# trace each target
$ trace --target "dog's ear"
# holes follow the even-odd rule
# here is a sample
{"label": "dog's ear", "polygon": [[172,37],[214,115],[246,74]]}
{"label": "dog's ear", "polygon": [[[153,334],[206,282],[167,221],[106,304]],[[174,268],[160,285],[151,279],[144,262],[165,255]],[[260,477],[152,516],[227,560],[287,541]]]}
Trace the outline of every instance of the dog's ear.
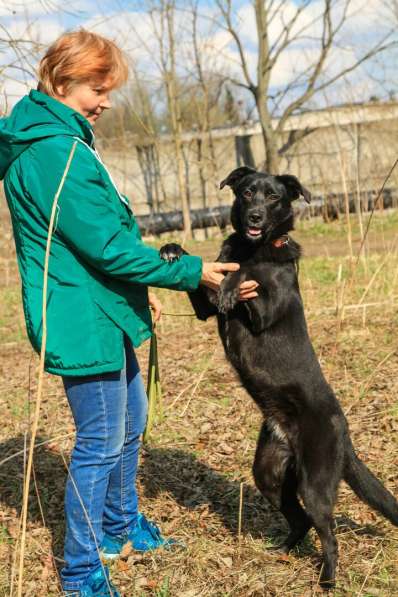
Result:
{"label": "dog's ear", "polygon": [[232,205],[230,215],[231,224],[233,228],[233,229],[237,231],[239,223],[239,208],[237,199],[235,197],[235,199]]}
{"label": "dog's ear", "polygon": [[276,176],[276,179],[284,185],[287,191],[288,197],[291,201],[299,198],[300,194],[308,204],[311,200],[311,194],[300,182],[295,176],[291,175],[282,175],[280,176]]}
{"label": "dog's ear", "polygon": [[245,176],[256,173],[256,170],[252,168],[244,166],[233,170],[220,184],[220,189],[222,189],[228,185],[233,189],[238,182]]}

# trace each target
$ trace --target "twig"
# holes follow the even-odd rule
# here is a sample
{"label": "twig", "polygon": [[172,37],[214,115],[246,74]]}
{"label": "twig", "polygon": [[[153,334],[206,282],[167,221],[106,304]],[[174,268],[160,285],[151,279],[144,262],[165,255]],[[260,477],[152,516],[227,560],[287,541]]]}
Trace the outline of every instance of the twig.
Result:
{"label": "twig", "polygon": [[[357,303],[344,306],[344,311],[349,310],[355,310],[373,307],[379,307],[384,305],[388,305],[395,306],[398,297],[394,295],[388,300],[382,301],[378,301],[366,303]],[[310,310],[307,311],[307,315],[310,316],[320,315],[328,313],[336,313],[336,307],[325,307],[325,308],[312,311]]]}
{"label": "twig", "polygon": [[359,248],[355,266],[356,267],[359,261],[361,254],[362,249],[364,244],[366,240],[370,225],[376,206],[382,194],[386,184],[398,163],[398,158],[397,158],[384,181],[375,200],[369,217],[368,219],[366,228]]}
{"label": "twig", "polygon": [[183,417],[191,401],[195,394],[197,389],[203,378],[205,374],[208,370],[210,366],[215,353],[218,349],[218,345],[216,347],[211,355],[207,364],[200,374],[189,398],[187,402],[180,415],[180,417]]}
{"label": "twig", "polygon": [[60,182],[53,201],[48,231],[45,256],[43,279],[42,327],[42,336],[40,357],[38,387],[37,392],[35,412],[32,427],[30,446],[24,488],[22,512],[22,528],[20,546],[19,573],[18,578],[18,589],[17,593],[18,597],[22,597],[22,591],[24,559],[26,536],[26,530],[30,482],[33,458],[33,454],[39,419],[42,394],[47,332],[47,322],[46,318],[47,302],[48,267],[53,228],[58,200],[70,167],[76,147],[78,141],[74,141],[70,151],[66,165]]}
{"label": "twig", "polygon": [[364,587],[368,579],[374,565],[378,557],[382,551],[382,548],[380,548],[378,552],[377,552],[375,556],[372,560],[370,564],[369,569],[361,586],[357,594],[357,597],[360,597],[362,593]]}
{"label": "twig", "polygon": [[107,587],[109,589],[109,593],[112,597],[114,595],[108,579],[105,573],[104,565],[100,556],[100,548],[89,516],[82,499],[79,491],[72,474],[68,465],[63,451],[61,449],[61,454],[63,461],[65,467],[68,473],[68,476],[72,484],[79,501],[92,535],[96,550],[99,556],[100,564],[105,576]]}
{"label": "twig", "polygon": [[389,256],[389,254],[387,254],[386,258],[385,258],[376,270],[372,276],[364,291],[358,304],[361,305],[367,295],[379,273],[382,269],[386,263]]}
{"label": "twig", "polygon": [[241,540],[242,522],[243,500],[243,496],[244,484],[242,481],[240,484],[240,495],[239,504],[238,525],[238,557],[240,560],[241,552]]}
{"label": "twig", "polygon": [[171,313],[163,312],[162,310],[162,316],[181,317],[194,317],[196,316],[195,313]]}
{"label": "twig", "polygon": [[[39,507],[40,513],[42,519],[43,527],[46,529],[48,529],[45,518],[44,511],[41,499],[34,465],[32,467],[33,478],[35,489],[35,491]],[[49,554],[52,561],[53,567],[58,579],[59,586],[61,586],[61,580],[56,563],[56,560],[53,552],[51,548],[50,554]]]}
{"label": "twig", "polygon": [[368,389],[377,372],[386,361],[392,356],[396,353],[396,349],[394,349],[386,355],[376,366],[368,378],[362,386],[359,391],[359,395],[358,399],[351,403],[345,412],[345,417],[352,409],[352,408],[358,404],[365,393]]}
{"label": "twig", "polygon": [[[34,449],[47,444],[55,442],[59,440],[66,439],[71,436],[75,435],[75,431],[70,433],[66,434],[52,438],[49,439],[35,444]],[[16,452],[11,455],[0,461],[0,466],[1,466],[8,461],[13,459],[21,455],[22,454],[24,454],[24,450],[19,450],[21,451]]]}
{"label": "twig", "polygon": [[170,410],[178,401],[187,390],[194,385],[195,381],[191,382],[186,386],[182,389],[173,401],[169,406],[167,406],[165,410]]}

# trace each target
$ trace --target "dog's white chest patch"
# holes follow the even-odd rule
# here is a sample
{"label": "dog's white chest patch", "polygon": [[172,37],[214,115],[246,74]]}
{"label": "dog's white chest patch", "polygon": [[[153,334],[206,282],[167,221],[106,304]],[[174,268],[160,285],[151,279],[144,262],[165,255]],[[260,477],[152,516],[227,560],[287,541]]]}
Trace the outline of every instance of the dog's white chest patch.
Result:
{"label": "dog's white chest patch", "polygon": [[286,434],[277,421],[276,421],[271,418],[270,417],[267,421],[267,425],[270,430],[275,437],[280,440],[286,443],[287,439],[287,438]]}

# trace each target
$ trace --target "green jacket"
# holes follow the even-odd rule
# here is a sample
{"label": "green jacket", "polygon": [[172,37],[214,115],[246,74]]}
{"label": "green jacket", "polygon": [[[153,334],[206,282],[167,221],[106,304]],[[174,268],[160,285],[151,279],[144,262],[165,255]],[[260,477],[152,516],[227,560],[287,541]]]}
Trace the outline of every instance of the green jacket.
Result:
{"label": "green jacket", "polygon": [[0,120],[0,180],[4,178],[4,188],[12,219],[19,269],[21,275],[23,304],[28,335],[35,350],[40,351],[42,332],[42,294],[45,251],[51,209],[73,142],[77,140],[75,153],[59,199],[52,239],[48,278],[46,370],[55,374],[78,376],[120,370],[124,366],[123,333],[127,334],[136,348],[151,335],[151,319],[148,303],[147,285],[185,291],[197,289],[201,276],[202,264],[200,257],[184,256],[178,262],[170,264],[161,260],[157,251],[143,243],[127,199],[119,193],[94,148],[92,128],[84,117],[58,101],[38,91],[32,91],[17,104],[9,117]]}

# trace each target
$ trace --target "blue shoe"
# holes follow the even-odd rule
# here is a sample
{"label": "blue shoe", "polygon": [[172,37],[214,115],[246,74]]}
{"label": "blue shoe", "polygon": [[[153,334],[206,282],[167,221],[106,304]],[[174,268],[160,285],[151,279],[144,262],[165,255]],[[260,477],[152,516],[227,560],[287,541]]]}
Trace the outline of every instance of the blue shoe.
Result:
{"label": "blue shoe", "polygon": [[120,597],[120,593],[116,589],[109,579],[109,571],[105,566],[104,569],[100,568],[91,574],[86,581],[84,585],[82,585],[78,591],[66,591],[65,594],[68,597]]}
{"label": "blue shoe", "polygon": [[143,514],[139,513],[137,518],[137,522],[132,528],[122,535],[113,537],[105,533],[100,549],[103,560],[111,560],[117,558],[120,554],[123,548],[130,542],[132,549],[141,552],[151,551],[161,547],[168,548],[179,543],[173,539],[166,539],[162,537],[160,530],[155,524],[147,520]]}

